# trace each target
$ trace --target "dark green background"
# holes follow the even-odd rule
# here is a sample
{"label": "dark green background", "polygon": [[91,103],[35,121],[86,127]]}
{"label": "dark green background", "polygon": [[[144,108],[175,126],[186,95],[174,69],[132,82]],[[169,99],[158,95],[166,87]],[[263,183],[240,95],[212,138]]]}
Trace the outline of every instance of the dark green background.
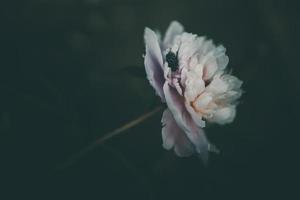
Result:
{"label": "dark green background", "polygon": [[[1,15],[0,38],[0,104],[1,178],[1,199],[168,199],[273,199],[277,197],[287,199],[296,194],[298,169],[296,162],[299,157],[298,103],[300,99],[299,68],[299,10],[295,1],[254,0],[250,1],[232,0],[163,1],[71,0],[29,0],[25,1],[2,1],[0,7]],[[230,60],[229,66],[244,83],[244,91],[234,123],[226,126],[211,126],[206,129],[208,137],[222,150],[221,155],[212,155],[208,166],[204,167],[197,157],[178,158],[171,152],[166,152],[161,145],[161,112],[150,119],[87,154],[72,166],[61,171],[54,172],[55,167],[65,161],[68,157],[107,132],[154,108],[160,102],[144,76],[142,55],[144,51],[143,32],[145,26],[164,31],[173,19],[180,21],[189,32],[205,35],[226,47]]]}

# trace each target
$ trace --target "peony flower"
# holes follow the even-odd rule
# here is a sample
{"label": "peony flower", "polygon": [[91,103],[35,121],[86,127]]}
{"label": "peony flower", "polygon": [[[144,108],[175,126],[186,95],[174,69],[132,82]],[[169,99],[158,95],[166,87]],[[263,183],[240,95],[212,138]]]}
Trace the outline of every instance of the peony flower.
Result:
{"label": "peony flower", "polygon": [[217,151],[216,147],[209,142],[203,130],[207,122],[220,124],[222,125],[232,122],[235,117],[237,100],[241,95],[241,89],[242,81],[227,72],[226,67],[229,60],[226,54],[224,46],[217,46],[210,40],[190,33],[184,32],[184,28],[180,23],[173,21],[169,26],[162,41],[160,35],[148,28],[145,28],[144,36],[146,48],[144,59],[145,68],[148,80],[155,90],[161,101],[167,103],[167,108],[163,113],[162,120],[162,133],[163,147],[168,150],[173,149],[178,156],[182,157],[189,156],[196,152],[205,161],[207,161],[209,151]]}

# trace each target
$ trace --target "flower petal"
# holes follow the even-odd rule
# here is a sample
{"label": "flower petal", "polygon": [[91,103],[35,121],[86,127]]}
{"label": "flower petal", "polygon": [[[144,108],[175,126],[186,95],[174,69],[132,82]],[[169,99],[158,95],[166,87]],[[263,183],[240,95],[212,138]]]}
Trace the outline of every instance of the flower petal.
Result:
{"label": "flower petal", "polygon": [[226,54],[226,48],[221,45],[216,48],[216,50],[215,55],[218,66],[218,70],[224,70],[228,64],[229,62],[229,58]]}
{"label": "flower petal", "polygon": [[208,92],[212,93],[213,94],[220,94],[225,93],[227,92],[229,88],[227,82],[223,80],[221,76],[223,74],[217,73],[219,74],[216,74],[213,78],[211,82],[206,88],[205,90]]}
{"label": "flower petal", "polygon": [[165,81],[164,79],[163,68],[163,60],[162,55],[157,36],[151,29],[147,28],[145,30],[144,36],[146,48],[146,52],[144,60],[145,69],[146,71],[147,77],[151,85],[152,85],[156,92],[164,103],[165,99],[163,91],[163,85]]}
{"label": "flower petal", "polygon": [[194,147],[193,145],[182,130],[181,129],[176,123],[175,119],[174,119],[172,114],[169,109],[166,109],[163,114],[162,119],[163,128],[162,129],[163,147],[168,150],[174,148],[175,154],[181,157],[183,157],[190,156],[194,151]]}
{"label": "flower petal", "polygon": [[229,61],[229,59],[227,55],[225,54],[226,50],[222,45],[220,45],[207,54],[203,59],[202,62],[204,65],[204,69],[203,78],[204,80],[208,80],[212,78],[214,74],[218,71],[223,71],[226,67]]}
{"label": "flower petal", "polygon": [[173,45],[174,40],[176,36],[183,33],[184,29],[184,28],[179,22],[175,21],[173,21],[169,26],[166,32],[165,37],[163,43],[165,48],[163,49],[167,49],[172,47],[171,46]]}
{"label": "flower petal", "polygon": [[216,111],[213,116],[210,120],[212,122],[214,122],[223,125],[229,123],[230,123],[234,120],[236,113],[236,107],[234,106],[229,106],[227,107],[221,108],[217,110]]}
{"label": "flower petal", "polygon": [[239,90],[243,82],[236,77],[229,74],[224,74],[222,77],[222,79],[226,82],[228,86],[228,90]]}
{"label": "flower petal", "polygon": [[205,161],[207,159],[208,155],[209,145],[210,145],[205,135],[204,131],[197,126],[186,109],[185,106],[183,97],[179,95],[175,89],[169,86],[170,85],[166,82],[163,87],[167,104],[178,126],[183,130],[190,141],[191,141],[195,148],[196,152],[200,154],[201,158]]}
{"label": "flower petal", "polygon": [[200,114],[195,112],[194,108],[192,107],[190,103],[186,102],[185,105],[186,108],[189,113],[196,124],[199,128],[204,128],[206,125],[205,121],[201,118],[204,117]]}
{"label": "flower petal", "polygon": [[[185,90],[184,95],[187,101],[194,101],[198,95],[202,93],[205,89],[205,82],[199,77],[202,77],[202,74],[196,73],[195,70],[191,70],[193,71],[186,72],[182,77],[184,76],[185,81],[186,80],[184,84],[185,86]],[[200,66],[199,68],[201,68]]]}
{"label": "flower petal", "polygon": [[179,65],[183,67],[190,59],[199,49],[199,45],[202,41],[202,39],[197,37],[197,35],[184,32],[180,37],[178,46],[180,46],[179,50],[178,51]]}
{"label": "flower petal", "polygon": [[190,128],[188,127],[187,122],[189,120],[189,116],[185,109],[184,104],[184,98],[178,94],[176,89],[171,87],[167,82],[164,85],[163,89],[165,94],[166,100],[168,107],[172,113],[177,123],[184,131],[184,132],[188,132]]}

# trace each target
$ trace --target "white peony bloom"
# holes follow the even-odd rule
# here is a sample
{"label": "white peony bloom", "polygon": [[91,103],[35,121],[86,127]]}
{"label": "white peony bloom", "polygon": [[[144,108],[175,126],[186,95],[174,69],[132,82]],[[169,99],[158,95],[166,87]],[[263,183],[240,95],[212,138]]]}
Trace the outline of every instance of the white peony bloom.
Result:
{"label": "white peony bloom", "polygon": [[197,153],[206,161],[208,157],[208,151],[216,150],[208,141],[203,130],[205,126],[206,122],[224,124],[232,122],[235,117],[237,99],[241,96],[242,92],[241,88],[242,82],[238,78],[227,73],[226,68],[229,60],[225,52],[226,49],[222,46],[216,46],[212,41],[194,34],[184,32],[183,26],[174,20],[170,25],[162,42],[156,33],[150,29],[146,27],[144,35],[146,47],[146,52],[144,61],[147,77],[151,84],[162,101],[166,103],[168,107],[163,114],[162,121],[163,127],[162,131],[163,145],[164,149],[173,149],[178,156],[188,156],[195,152]]}

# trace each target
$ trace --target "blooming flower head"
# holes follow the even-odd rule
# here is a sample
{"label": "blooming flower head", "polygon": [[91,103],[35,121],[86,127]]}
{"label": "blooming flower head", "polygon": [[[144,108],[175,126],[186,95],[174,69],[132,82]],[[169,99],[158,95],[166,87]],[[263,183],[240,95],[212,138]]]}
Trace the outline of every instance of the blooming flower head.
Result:
{"label": "blooming flower head", "polygon": [[208,140],[205,135],[203,128],[205,127],[206,122],[221,124],[226,124],[232,122],[235,117],[236,111],[236,103],[242,92],[240,88],[243,82],[227,72],[226,67],[229,60],[226,54],[224,46],[217,46],[210,40],[190,33],[184,32],[184,28],[180,23],[173,21],[168,28],[163,39],[160,39],[160,35],[148,28],[145,29],[144,37],[146,48],[146,53],[144,58],[144,62],[148,80],[155,90],[161,101],[167,103],[167,108],[164,112],[162,118],[163,129],[162,129],[163,147],[168,150],[173,149],[178,156],[188,156],[194,153],[198,153],[205,162],[208,157],[208,152],[217,150]]}

